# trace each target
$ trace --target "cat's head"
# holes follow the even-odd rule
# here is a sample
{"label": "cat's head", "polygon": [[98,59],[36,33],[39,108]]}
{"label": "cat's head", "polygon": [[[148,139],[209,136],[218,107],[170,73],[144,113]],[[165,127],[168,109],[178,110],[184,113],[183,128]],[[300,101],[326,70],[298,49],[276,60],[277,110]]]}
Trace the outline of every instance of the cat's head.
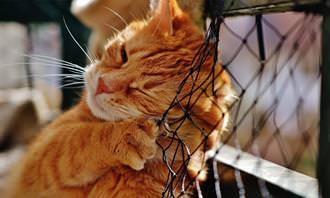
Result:
{"label": "cat's head", "polygon": [[117,35],[108,42],[101,60],[87,68],[85,74],[87,98],[87,102],[90,109],[95,116],[105,120],[118,120],[142,116],[160,116],[166,110],[176,94],[180,83],[188,73],[191,67],[192,60],[203,42],[203,34],[193,23],[190,19],[178,6],[175,0],[160,0],[158,7],[148,20],[133,22]]}

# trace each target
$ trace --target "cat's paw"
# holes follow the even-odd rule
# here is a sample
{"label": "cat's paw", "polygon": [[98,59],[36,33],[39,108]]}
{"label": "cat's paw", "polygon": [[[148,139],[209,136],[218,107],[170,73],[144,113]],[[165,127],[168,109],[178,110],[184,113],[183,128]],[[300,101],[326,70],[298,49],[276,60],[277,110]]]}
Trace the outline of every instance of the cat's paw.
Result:
{"label": "cat's paw", "polygon": [[124,136],[124,140],[127,147],[126,155],[123,163],[127,165],[136,170],[140,170],[144,168],[144,165],[148,159],[152,159],[155,156],[157,148],[156,139],[159,132],[159,128],[154,120],[140,119],[136,121],[135,127],[130,129],[126,135]]}

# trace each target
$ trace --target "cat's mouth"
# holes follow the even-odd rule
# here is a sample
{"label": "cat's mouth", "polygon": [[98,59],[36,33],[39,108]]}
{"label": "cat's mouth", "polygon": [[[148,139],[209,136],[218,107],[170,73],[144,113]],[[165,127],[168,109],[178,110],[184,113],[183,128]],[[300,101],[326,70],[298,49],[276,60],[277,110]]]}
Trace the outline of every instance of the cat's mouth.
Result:
{"label": "cat's mouth", "polygon": [[101,94],[97,96],[91,93],[87,93],[87,104],[93,115],[101,119],[109,121],[116,121],[123,120],[129,118],[135,117],[139,117],[141,113],[134,108],[127,105],[121,105],[114,102],[111,101],[113,101],[110,95],[108,94]]}

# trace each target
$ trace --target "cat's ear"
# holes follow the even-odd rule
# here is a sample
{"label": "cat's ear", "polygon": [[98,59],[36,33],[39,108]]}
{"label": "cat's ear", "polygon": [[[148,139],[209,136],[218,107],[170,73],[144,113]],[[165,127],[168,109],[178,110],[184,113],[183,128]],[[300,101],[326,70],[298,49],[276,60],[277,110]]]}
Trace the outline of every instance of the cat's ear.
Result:
{"label": "cat's ear", "polygon": [[175,27],[175,19],[181,18],[185,15],[181,9],[176,1],[177,0],[159,0],[158,5],[154,11],[154,16],[151,22],[153,27],[155,28],[160,31],[161,31],[166,34],[172,35],[174,31]]}

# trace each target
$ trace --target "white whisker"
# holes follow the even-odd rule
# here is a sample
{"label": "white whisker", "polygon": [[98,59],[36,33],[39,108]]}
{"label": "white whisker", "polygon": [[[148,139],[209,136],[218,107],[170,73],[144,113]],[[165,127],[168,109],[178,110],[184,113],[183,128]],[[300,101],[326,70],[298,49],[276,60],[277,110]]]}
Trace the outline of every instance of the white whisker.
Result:
{"label": "white whisker", "polygon": [[106,23],[105,26],[106,26],[110,28],[116,32],[118,35],[121,31],[116,28],[115,27],[111,25]]}
{"label": "white whisker", "polygon": [[84,78],[82,76],[78,75],[59,74],[44,74],[46,75],[39,74],[41,75],[37,74],[32,74],[34,75],[29,75],[19,76],[13,79],[22,80],[20,79],[35,78],[41,78],[39,79],[50,77],[61,77],[59,78],[63,80],[67,79],[74,80],[74,82],[84,82]]}
{"label": "white whisker", "polygon": [[49,63],[59,63],[64,64],[69,66],[73,66],[77,68],[78,70],[78,68],[84,71],[84,67],[81,66],[64,60],[58,59],[54,57],[47,56],[35,54],[30,54],[30,55],[22,53],[15,53],[21,56],[30,58],[35,60],[39,60],[46,61]]}
{"label": "white whisker", "polygon": [[[39,61],[42,63],[45,63],[57,65],[70,66],[68,67],[74,68],[78,71],[82,72],[81,73],[85,71],[85,69],[79,65],[75,64],[69,62],[56,59],[57,58],[51,59],[51,57],[45,57],[37,55],[23,55],[21,56],[26,56],[32,59],[32,60]],[[27,62],[24,64],[33,64],[31,63],[27,63]],[[38,61],[37,63],[39,63]]]}
{"label": "white whisker", "polygon": [[37,74],[32,74],[34,75],[29,75],[26,77],[58,77],[71,78],[78,79],[82,79],[84,78],[80,75],[63,74],[44,74],[46,75],[39,74],[41,75]]}
{"label": "white whisker", "polygon": [[105,7],[105,9],[109,10],[110,12],[116,16],[127,26],[128,26],[128,23],[127,22],[120,14],[109,7]]}
{"label": "white whisker", "polygon": [[80,69],[84,71],[84,67],[81,66],[67,61],[59,59],[52,57],[45,56],[41,55],[37,55],[34,54],[30,55],[25,55],[28,56],[31,58],[38,60],[43,60],[47,61],[50,60],[48,61],[52,60],[56,63],[59,62],[64,64],[67,65],[73,66]]}
{"label": "white whisker", "polygon": [[[84,82],[71,82],[73,83],[69,83],[61,85],[60,88],[69,87],[67,86],[76,85],[84,85],[86,83]],[[85,86],[81,86],[83,87]]]}
{"label": "white whisker", "polygon": [[[58,68],[62,68],[67,69],[76,74],[81,74],[79,75],[83,74],[84,71],[64,65],[62,65],[54,63],[55,64],[47,63],[43,63],[40,65],[37,66],[53,67]],[[5,66],[22,65],[31,65],[34,63],[25,63],[19,62],[21,63],[15,63],[5,64],[1,64],[0,66]]]}
{"label": "white whisker", "polygon": [[78,46],[83,52],[89,60],[92,64],[93,62],[93,61],[87,53],[78,42],[74,37],[68,27],[66,22],[64,18],[63,17],[64,24],[67,30],[71,37]]}
{"label": "white whisker", "polygon": [[96,60],[98,59],[96,55],[92,52],[90,50],[87,45],[84,45],[87,51],[92,57],[95,61]]}
{"label": "white whisker", "polygon": [[59,87],[62,89],[81,89],[85,87],[83,86],[72,86],[68,87]]}
{"label": "white whisker", "polygon": [[[35,76],[44,76],[48,77],[57,76],[72,77],[79,77],[83,78],[83,76],[82,75],[74,74],[35,74]],[[33,73],[32,75],[34,75]]]}

